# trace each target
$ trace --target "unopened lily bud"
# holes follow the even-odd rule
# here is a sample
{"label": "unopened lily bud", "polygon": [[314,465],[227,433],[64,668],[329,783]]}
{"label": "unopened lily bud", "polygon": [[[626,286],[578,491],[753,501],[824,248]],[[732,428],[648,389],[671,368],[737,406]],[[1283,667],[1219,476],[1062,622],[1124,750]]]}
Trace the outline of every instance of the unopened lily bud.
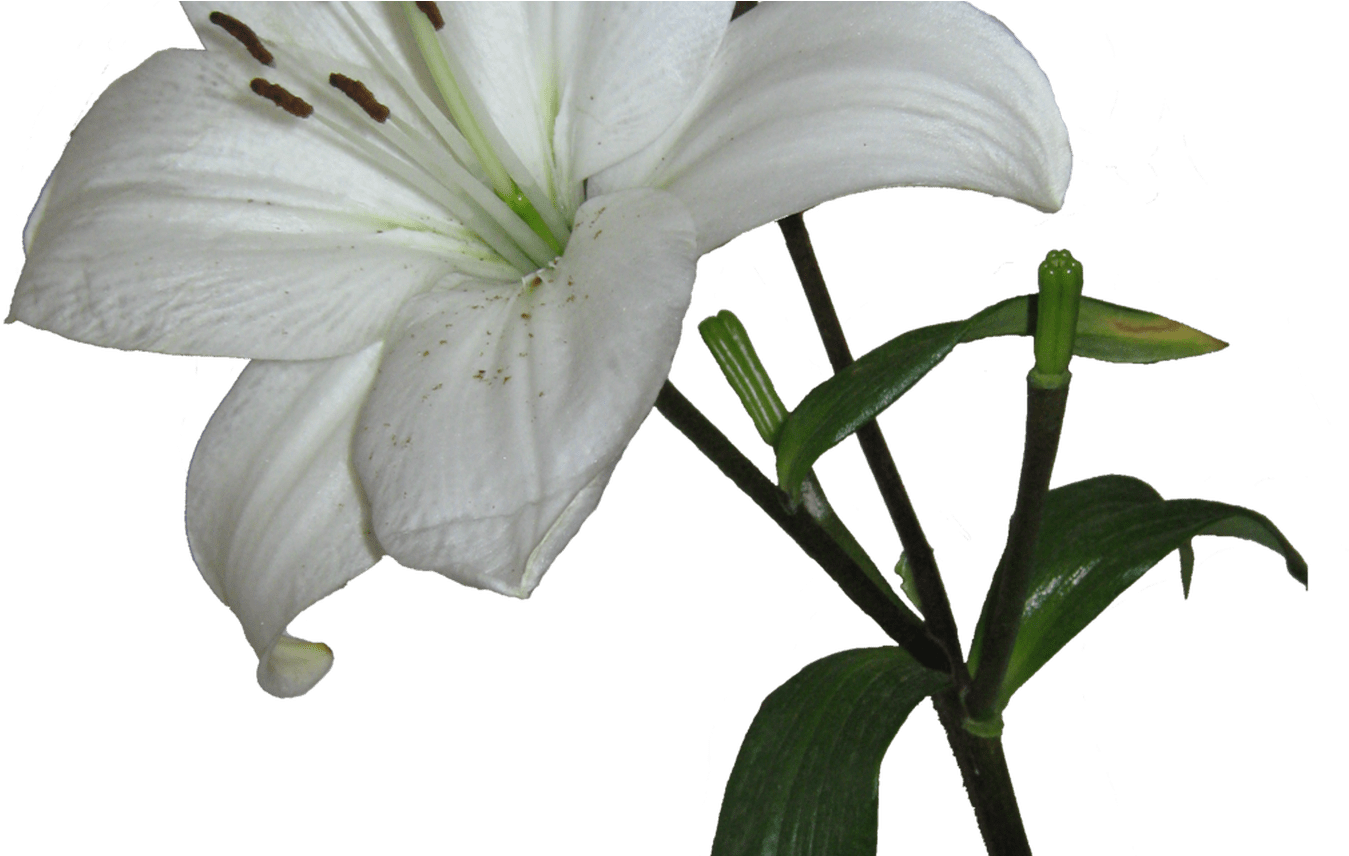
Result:
{"label": "unopened lily bud", "polygon": [[1032,382],[1042,388],[1054,388],[1062,385],[1068,381],[1068,364],[1072,356],[1083,284],[1083,267],[1067,250],[1055,250],[1048,253],[1038,270],[1039,294],[1034,348],[1036,357],[1035,367],[1031,374]]}

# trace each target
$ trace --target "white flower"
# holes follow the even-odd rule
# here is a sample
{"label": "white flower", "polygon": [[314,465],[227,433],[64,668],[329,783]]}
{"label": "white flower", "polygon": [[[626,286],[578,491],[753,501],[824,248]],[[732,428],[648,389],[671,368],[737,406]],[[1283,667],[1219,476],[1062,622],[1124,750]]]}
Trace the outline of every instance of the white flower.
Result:
{"label": "white flower", "polygon": [[258,681],[272,694],[303,694],[331,667],[329,649],[285,634],[293,617],[387,555],[471,585],[525,597],[595,506],[625,446],[649,411],[672,361],[699,256],[746,230],[845,193],[891,185],[937,185],[982,190],[1051,210],[1060,206],[1071,166],[1066,132],[1044,75],[1008,30],[961,4],[765,5],[727,27],[729,4],[565,5],[443,4],[436,13],[376,5],[224,4],[187,9],[207,51],[164,51],[112,85],[83,120],[43,193],[24,236],[28,256],[10,318],[104,347],[253,358],[205,430],[188,475],[188,537],[201,574],[238,617],[259,658]]}

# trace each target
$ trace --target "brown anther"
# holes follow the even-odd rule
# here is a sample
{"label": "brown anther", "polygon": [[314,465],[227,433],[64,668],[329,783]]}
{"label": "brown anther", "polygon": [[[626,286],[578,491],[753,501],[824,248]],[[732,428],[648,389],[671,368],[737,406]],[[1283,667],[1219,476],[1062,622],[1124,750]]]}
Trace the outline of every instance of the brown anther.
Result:
{"label": "brown anther", "polygon": [[213,24],[220,27],[242,44],[255,59],[264,65],[274,66],[274,57],[263,45],[258,37],[251,28],[234,18],[218,11],[214,11],[209,16],[209,21]]}
{"label": "brown anther", "polygon": [[250,87],[253,92],[271,101],[294,116],[305,119],[313,113],[312,105],[287,90],[281,86],[261,78],[254,78],[250,83]]}
{"label": "brown anther", "polygon": [[441,30],[444,26],[444,20],[435,2],[416,2],[416,7],[426,15],[435,30]]}
{"label": "brown anther", "polygon": [[331,73],[329,77],[330,85],[340,90],[366,112],[373,119],[379,123],[385,122],[390,114],[389,108],[378,101],[364,84],[339,73]]}

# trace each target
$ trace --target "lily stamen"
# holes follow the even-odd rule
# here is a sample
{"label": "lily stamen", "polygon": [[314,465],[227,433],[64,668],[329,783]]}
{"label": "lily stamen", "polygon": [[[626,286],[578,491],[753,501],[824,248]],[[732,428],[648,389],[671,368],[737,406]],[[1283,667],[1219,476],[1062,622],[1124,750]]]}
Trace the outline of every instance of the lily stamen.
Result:
{"label": "lily stamen", "polygon": [[269,66],[274,66],[274,58],[252,29],[237,19],[218,11],[213,11],[208,18],[211,23],[219,27],[242,44],[254,58],[264,65]]}
{"label": "lily stamen", "polygon": [[[459,81],[468,79],[452,54],[446,51],[436,33],[437,9],[434,16],[420,4],[406,4],[405,14],[426,68],[450,116],[471,147],[493,190],[521,220],[558,255],[563,250],[570,231],[554,232],[559,221],[543,216],[533,200],[543,195],[521,187],[533,183],[509,148],[472,90],[461,87]],[[514,173],[503,162],[504,158],[511,159]],[[514,180],[518,174],[522,182]]]}
{"label": "lily stamen", "polygon": [[[336,141],[355,150],[368,160],[395,175],[442,206],[451,216],[465,225],[504,260],[518,270],[527,270],[541,263],[535,256],[546,257],[546,250],[534,235],[521,224],[511,235],[502,225],[510,226],[510,220],[484,210],[471,191],[476,183],[471,181],[465,186],[459,186],[428,166],[425,155],[418,157],[415,139],[384,124],[374,125],[381,137],[406,157],[402,160],[331,118],[316,112],[308,102],[277,84],[258,78],[249,84],[253,91],[302,118],[312,116],[333,134]],[[533,254],[521,249],[519,242],[522,236],[539,245]],[[483,187],[480,194],[504,210],[504,205]],[[314,88],[312,94],[320,99],[329,97],[326,90]],[[332,96],[330,106],[347,102]],[[383,107],[371,94],[371,102]],[[297,64],[304,68],[305,63],[297,60]]]}
{"label": "lily stamen", "polygon": [[374,34],[363,20],[344,9],[347,13],[343,19],[350,34],[358,41],[362,41],[379,59],[384,70],[412,102],[421,116],[436,132],[455,159],[460,164],[479,182],[485,181],[485,177],[467,141],[410,76],[402,70],[398,62]]}
{"label": "lily stamen", "polygon": [[[440,146],[423,138],[422,132],[397,118],[362,82],[336,72],[325,74],[301,51],[278,50],[277,61],[292,73],[294,81],[308,97],[331,109],[334,116],[350,118],[342,122],[319,113],[314,117],[335,135],[336,140],[399,177],[410,186],[442,205],[449,215],[467,227],[508,264],[519,271],[535,270],[560,252],[544,242],[532,228]],[[265,81],[267,92],[291,94],[295,104],[314,109],[307,101],[276,84]],[[364,137],[361,127],[374,131],[394,152],[383,149]],[[326,79],[332,88],[322,87],[312,82]],[[369,117],[377,121],[372,127],[359,120]],[[330,89],[339,89],[347,98],[338,98]]]}
{"label": "lily stamen", "polygon": [[375,121],[382,124],[389,118],[390,112],[389,108],[377,100],[370,91],[361,81],[350,78],[342,74],[334,72],[329,75],[329,84],[339,90],[364,110]]}
{"label": "lily stamen", "polygon": [[444,20],[435,2],[416,2],[415,5],[428,19],[435,30],[440,31],[444,26]]}
{"label": "lily stamen", "polygon": [[[534,268],[563,253],[570,232],[564,219],[501,138],[489,120],[479,124],[476,94],[458,89],[455,59],[446,53],[434,31],[444,28],[444,19],[435,3],[414,4],[407,17],[420,32],[418,43],[454,124],[445,121],[443,114],[413,87],[410,92],[417,107],[448,145],[453,156],[422,136],[421,131],[394,117],[396,129],[384,127],[392,113],[362,82],[336,71],[327,75],[329,83],[377,123],[379,136],[441,187],[427,187],[401,165],[394,166],[393,172],[446,206],[449,213],[474,231],[505,260],[522,271]],[[256,60],[275,67],[277,59],[251,28],[231,16],[216,12],[208,18],[242,44]],[[275,83],[258,78],[252,89],[302,119],[315,111],[310,102]],[[391,167],[388,155],[359,138],[345,140],[367,157]],[[303,79],[324,77],[301,52],[290,58]],[[357,17],[355,21],[368,42],[382,55],[387,52]],[[345,138],[351,131],[327,118],[321,124]],[[324,100],[326,90],[301,86],[306,95]],[[467,165],[483,168],[484,175],[476,177]],[[398,80],[399,87],[408,90],[407,81]]]}
{"label": "lily stamen", "polygon": [[468,142],[496,194],[508,202],[518,191],[516,185],[497,156],[458,82],[450,57],[444,50],[436,34],[437,29],[421,3],[404,5],[405,15],[427,70],[452,120]]}
{"label": "lily stamen", "polygon": [[283,87],[262,78],[254,78],[250,83],[250,89],[255,93],[271,101],[287,112],[299,118],[307,118],[315,112],[313,106],[303,99],[295,95]]}
{"label": "lily stamen", "polygon": [[[526,269],[538,263],[526,254],[492,217],[480,215],[471,201],[454,193],[421,163],[412,159],[402,160],[381,149],[369,140],[350,133],[334,121],[316,113],[315,118],[332,131],[342,143],[355,149],[371,161],[437,202],[453,217],[466,226],[503,259],[518,270]],[[382,131],[387,125],[377,125]]]}

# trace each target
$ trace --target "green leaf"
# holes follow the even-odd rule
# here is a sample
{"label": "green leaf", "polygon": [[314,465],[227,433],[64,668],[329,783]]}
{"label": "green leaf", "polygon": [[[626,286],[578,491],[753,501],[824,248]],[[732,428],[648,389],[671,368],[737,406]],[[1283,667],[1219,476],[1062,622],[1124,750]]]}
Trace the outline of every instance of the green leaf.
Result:
{"label": "green leaf", "polygon": [[918,609],[922,611],[922,605],[915,578],[913,577],[912,568],[906,553],[902,551],[894,570],[901,580],[901,590]]}
{"label": "green leaf", "polygon": [[843,651],[812,663],[768,696],[747,733],[729,779],[712,848],[712,856],[875,856],[877,841],[878,780],[881,759],[909,713],[921,700],[949,686],[949,677],[921,667],[897,646]]}
{"label": "green leaf", "polygon": [[811,391],[788,417],[778,434],[777,465],[779,484],[794,502],[799,501],[801,483],[820,455],[872,420],[946,357],[960,340],[966,322],[951,322],[910,331],[870,352]]}
{"label": "green leaf", "polygon": [[[1279,530],[1264,516],[1242,507],[1195,499],[1164,500],[1151,486],[1135,478],[1108,474],[1051,490],[1047,496],[1041,531],[1036,548],[1032,581],[997,708],[1001,709],[1016,690],[1135,581],[1174,550],[1181,550],[1183,582],[1187,591],[1194,558],[1189,543],[1198,535],[1227,535],[1255,541],[1281,554],[1292,577],[1306,586],[1307,564]],[[970,655],[970,670],[976,672],[985,621],[981,616]]]}
{"label": "green leaf", "polygon": [[1226,348],[1226,343],[1198,330],[1159,315],[1084,297],[1081,305],[1074,348],[1075,355],[1104,361],[1126,363],[1149,363],[1198,356]]}
{"label": "green leaf", "polygon": [[1187,542],[1179,546],[1178,550],[1181,569],[1181,578],[1184,599],[1188,599],[1189,596],[1195,558],[1192,545]]}
{"label": "green leaf", "polygon": [[777,434],[788,412],[776,391],[753,346],[743,325],[735,315],[726,309],[716,315],[705,318],[698,326],[701,336],[765,442],[774,446]]}
{"label": "green leaf", "polygon": [[[1228,344],[1199,330],[1160,315],[1084,296],[1081,300],[1073,351],[1075,356],[1110,362],[1145,364],[1204,355],[1226,348]],[[985,309],[968,320],[962,343],[995,336],[1015,335],[1032,336],[1038,295],[1025,295],[1004,300]]]}
{"label": "green leaf", "polygon": [[[995,336],[1031,334],[1036,297],[1032,294],[1003,300],[965,320],[911,330],[876,348],[811,391],[781,425],[776,436],[778,482],[794,502],[799,500],[800,483],[819,457],[897,400],[960,344]],[[1154,314],[1083,297],[1080,307],[1074,355],[1113,362],[1148,363],[1203,354],[1224,348],[1226,344],[1192,328]]]}
{"label": "green leaf", "polygon": [[965,343],[992,337],[1013,335],[1026,336],[1033,335],[1033,322],[1036,316],[1037,295],[1025,295],[1007,299],[987,307],[966,321],[960,342]]}

